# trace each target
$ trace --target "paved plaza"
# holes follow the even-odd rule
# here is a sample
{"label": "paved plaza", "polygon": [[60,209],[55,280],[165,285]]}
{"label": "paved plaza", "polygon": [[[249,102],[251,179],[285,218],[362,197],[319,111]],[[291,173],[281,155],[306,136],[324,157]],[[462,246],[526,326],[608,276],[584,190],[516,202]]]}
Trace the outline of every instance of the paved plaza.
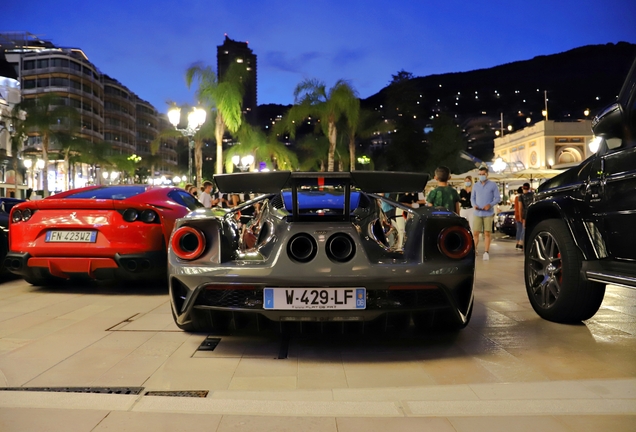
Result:
{"label": "paved plaza", "polygon": [[[498,237],[491,248],[490,261],[477,260],[474,315],[468,327],[457,333],[364,333],[348,326],[343,334],[336,328],[292,334],[289,339],[274,331],[256,332],[251,328],[216,336],[218,344],[211,352],[198,349],[208,335],[182,333],[173,323],[166,288],[107,285],[76,285],[48,288],[33,287],[18,278],[0,283],[0,388],[0,431],[170,431],[189,430],[222,431],[524,431],[636,431],[636,291],[609,286],[602,307],[592,319],[580,325],[560,325],[540,319],[530,307],[523,284],[522,253],[514,248],[514,240]],[[43,390],[85,387],[98,393]],[[41,391],[24,391],[20,388],[39,388]]]}

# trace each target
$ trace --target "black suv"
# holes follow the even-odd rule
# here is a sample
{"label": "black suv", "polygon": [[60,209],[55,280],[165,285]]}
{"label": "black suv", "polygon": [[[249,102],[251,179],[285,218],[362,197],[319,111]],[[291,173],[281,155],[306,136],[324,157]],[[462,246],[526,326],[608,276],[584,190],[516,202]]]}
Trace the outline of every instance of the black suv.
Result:
{"label": "black suv", "polygon": [[603,300],[606,283],[636,288],[636,60],[621,90],[617,102],[605,109],[593,119],[592,126],[598,148],[597,152],[578,166],[572,168],[539,186],[533,205],[529,206],[526,222],[524,274],[528,297],[535,311],[543,318],[551,321],[567,323],[589,319],[597,312]]}

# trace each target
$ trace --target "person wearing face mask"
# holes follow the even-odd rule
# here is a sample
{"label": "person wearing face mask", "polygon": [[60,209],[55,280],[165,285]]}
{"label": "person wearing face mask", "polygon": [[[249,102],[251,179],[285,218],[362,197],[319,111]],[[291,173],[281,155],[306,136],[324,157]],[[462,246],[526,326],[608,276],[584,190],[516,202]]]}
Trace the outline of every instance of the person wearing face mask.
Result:
{"label": "person wearing face mask", "polygon": [[468,220],[471,230],[473,230],[473,208],[471,202],[471,198],[472,186],[473,182],[471,176],[465,177],[464,187],[460,191],[460,216],[461,216]]}
{"label": "person wearing face mask", "polygon": [[472,186],[471,197],[471,201],[474,210],[473,223],[473,234],[476,253],[478,248],[480,231],[484,233],[484,248],[483,261],[489,260],[489,254],[495,209],[501,198],[497,185],[488,179],[488,167],[483,166],[479,168],[479,181]]}

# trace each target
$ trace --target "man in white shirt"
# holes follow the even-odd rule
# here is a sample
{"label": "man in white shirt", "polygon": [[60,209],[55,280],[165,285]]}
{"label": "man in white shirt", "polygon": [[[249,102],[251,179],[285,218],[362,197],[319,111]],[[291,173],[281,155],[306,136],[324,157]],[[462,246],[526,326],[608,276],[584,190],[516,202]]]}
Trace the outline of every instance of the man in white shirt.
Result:
{"label": "man in white shirt", "polygon": [[210,208],[215,204],[212,199],[211,194],[213,184],[209,181],[205,181],[203,184],[204,189],[202,193],[201,193],[199,197],[199,201],[203,204],[205,208]]}

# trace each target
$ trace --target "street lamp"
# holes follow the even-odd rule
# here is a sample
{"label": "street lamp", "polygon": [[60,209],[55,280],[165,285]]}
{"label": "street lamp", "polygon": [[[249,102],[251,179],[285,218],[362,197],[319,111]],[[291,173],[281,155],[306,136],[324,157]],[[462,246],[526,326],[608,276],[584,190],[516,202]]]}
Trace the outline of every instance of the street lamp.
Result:
{"label": "street lamp", "polygon": [[168,117],[171,124],[184,136],[188,137],[188,180],[192,181],[192,151],[194,147],[194,142],[193,137],[203,124],[206,118],[206,111],[200,108],[194,107],[187,116],[187,124],[185,123],[185,119],[182,114],[180,107],[175,106],[168,111]]}
{"label": "street lamp", "polygon": [[234,155],[232,158],[232,163],[242,171],[248,171],[251,165],[252,165],[254,161],[254,157],[251,155],[247,155],[241,158],[239,155]]}

